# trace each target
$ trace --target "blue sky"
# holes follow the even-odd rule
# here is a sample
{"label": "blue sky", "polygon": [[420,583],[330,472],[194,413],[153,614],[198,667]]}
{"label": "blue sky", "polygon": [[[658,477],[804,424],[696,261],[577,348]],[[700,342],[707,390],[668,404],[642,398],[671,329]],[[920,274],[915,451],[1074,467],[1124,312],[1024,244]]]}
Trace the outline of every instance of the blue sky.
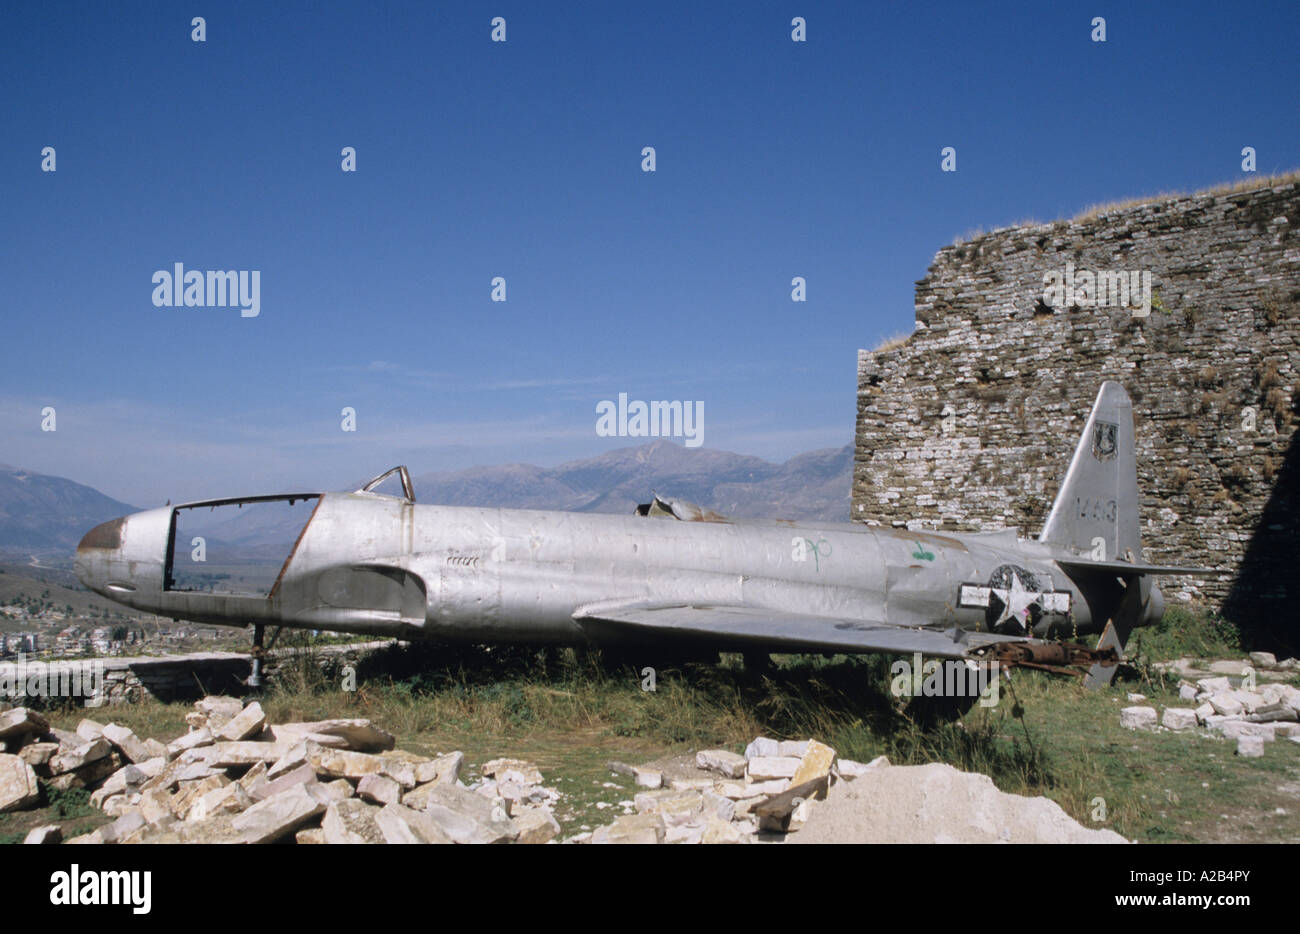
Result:
{"label": "blue sky", "polygon": [[[1255,146],[1261,173],[1297,167],[1300,6],[1287,2],[1232,12],[1211,4],[628,3],[624,2],[195,4],[9,3],[0,14],[0,280],[5,308],[0,376],[0,461],[74,478],[137,505],[246,492],[337,486],[405,461],[416,474],[497,462],[557,463],[641,441],[596,436],[596,403],[618,397],[704,401],[704,445],[777,459],[852,440],[857,349],[911,329],[913,288],[938,249],[970,230],[1071,215],[1096,202],[1240,178],[1241,148]],[[261,314],[244,319],[237,308],[155,308],[151,275],[179,261],[189,269],[259,270]],[[940,172],[942,147],[957,148],[957,172]],[[806,277],[808,301],[791,302],[791,277]],[[1107,42],[1090,41],[1092,17],[1106,17]],[[342,147],[356,147],[357,172],[340,171]],[[641,172],[641,147],[656,147],[657,171]],[[507,302],[490,301],[492,277],[506,277]],[[792,17],[806,18],[808,42],[791,42]],[[506,18],[507,42],[490,41],[492,17]],[[57,172],[39,170],[44,146],[56,147]],[[206,42],[191,41],[193,15],[206,17]],[[41,432],[42,407],[55,407],[57,431]],[[343,406],[356,409],[357,432],[341,431]]]}

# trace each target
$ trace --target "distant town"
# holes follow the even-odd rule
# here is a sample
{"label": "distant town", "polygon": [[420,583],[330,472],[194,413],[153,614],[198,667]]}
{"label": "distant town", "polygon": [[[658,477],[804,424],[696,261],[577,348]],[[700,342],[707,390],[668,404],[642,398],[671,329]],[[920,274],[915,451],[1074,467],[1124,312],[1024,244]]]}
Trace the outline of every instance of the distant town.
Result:
{"label": "distant town", "polygon": [[174,654],[202,650],[248,651],[250,637],[241,629],[207,626],[148,615],[106,617],[74,612],[71,606],[33,608],[30,600],[0,606],[0,659],[11,659],[21,655],[29,659],[57,659]]}

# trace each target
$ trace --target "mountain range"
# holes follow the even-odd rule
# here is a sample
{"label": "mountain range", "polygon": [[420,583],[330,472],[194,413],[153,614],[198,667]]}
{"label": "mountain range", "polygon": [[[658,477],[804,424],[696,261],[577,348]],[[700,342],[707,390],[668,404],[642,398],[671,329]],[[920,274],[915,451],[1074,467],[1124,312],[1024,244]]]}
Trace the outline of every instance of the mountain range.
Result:
{"label": "mountain range", "polygon": [[85,532],[103,521],[135,511],[137,507],[118,501],[88,486],[64,478],[35,473],[0,463],[0,549],[28,553],[71,552]]}
{"label": "mountain range", "polygon": [[[656,494],[690,500],[729,516],[848,521],[853,445],[804,453],[780,464],[725,451],[684,447],[665,439],[547,468],[525,464],[494,465],[413,477],[418,502],[451,505],[545,509],[627,514]],[[0,550],[17,553],[70,555],[83,534],[96,524],[138,509],[71,480],[0,465]],[[223,543],[249,546],[292,541],[298,526],[280,528],[281,522],[258,521],[252,509],[210,530]],[[248,489],[249,496],[268,491]]]}

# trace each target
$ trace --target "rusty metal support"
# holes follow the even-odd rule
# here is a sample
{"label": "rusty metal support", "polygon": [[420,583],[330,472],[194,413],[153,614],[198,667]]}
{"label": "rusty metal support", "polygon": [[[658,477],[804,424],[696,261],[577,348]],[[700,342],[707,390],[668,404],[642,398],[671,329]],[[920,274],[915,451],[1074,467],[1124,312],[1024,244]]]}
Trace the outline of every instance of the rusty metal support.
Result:
{"label": "rusty metal support", "polygon": [[1061,642],[1005,642],[992,644],[984,658],[990,658],[1005,667],[1022,667],[1039,669],[1055,673],[1083,675],[1082,669],[1095,665],[1110,667],[1117,665],[1120,660],[1119,652],[1113,647],[1102,649],[1093,649],[1077,643]]}

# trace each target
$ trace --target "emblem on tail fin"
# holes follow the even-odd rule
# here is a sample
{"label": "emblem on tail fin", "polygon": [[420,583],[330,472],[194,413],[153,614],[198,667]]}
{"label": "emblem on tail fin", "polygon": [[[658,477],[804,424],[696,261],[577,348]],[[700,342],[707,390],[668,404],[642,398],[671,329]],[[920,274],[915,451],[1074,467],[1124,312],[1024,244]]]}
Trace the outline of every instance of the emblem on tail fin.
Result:
{"label": "emblem on tail fin", "polygon": [[1092,454],[1099,461],[1104,462],[1108,461],[1114,457],[1118,448],[1118,424],[1098,420],[1095,424],[1092,443]]}

